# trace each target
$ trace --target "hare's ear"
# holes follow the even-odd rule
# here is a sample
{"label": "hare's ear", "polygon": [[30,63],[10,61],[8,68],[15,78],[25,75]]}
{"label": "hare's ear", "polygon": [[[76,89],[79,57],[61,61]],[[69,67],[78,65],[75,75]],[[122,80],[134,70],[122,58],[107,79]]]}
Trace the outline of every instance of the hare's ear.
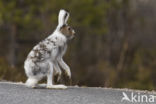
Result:
{"label": "hare's ear", "polygon": [[67,24],[67,23],[69,16],[69,12],[66,11],[66,13],[64,17],[65,24]]}
{"label": "hare's ear", "polygon": [[66,11],[62,9],[61,9],[58,16],[58,27],[62,27],[63,25],[67,24],[68,19],[69,17],[69,13]]}

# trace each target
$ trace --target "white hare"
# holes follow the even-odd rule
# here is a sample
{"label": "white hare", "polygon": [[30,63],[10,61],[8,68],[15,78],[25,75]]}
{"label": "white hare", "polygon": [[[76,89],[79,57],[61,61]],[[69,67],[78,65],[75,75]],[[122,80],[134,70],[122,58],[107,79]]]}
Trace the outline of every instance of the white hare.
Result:
{"label": "white hare", "polygon": [[54,85],[53,82],[53,75],[55,74],[59,74],[57,75],[61,76],[61,71],[60,67],[65,70],[65,71],[69,78],[71,78],[71,74],[69,66],[64,62],[62,58],[66,51],[67,47],[67,42],[74,37],[75,32],[69,25],[68,27],[67,21],[69,17],[69,13],[66,11],[62,9],[61,9],[58,16],[58,25],[54,32],[48,37],[35,46],[28,55],[26,60],[25,61],[24,66],[25,72],[28,78],[26,82],[26,85],[30,87],[34,87],[37,85],[38,81],[42,79],[43,77],[47,77],[47,88],[59,88],[64,89],[68,87],[64,85]]}

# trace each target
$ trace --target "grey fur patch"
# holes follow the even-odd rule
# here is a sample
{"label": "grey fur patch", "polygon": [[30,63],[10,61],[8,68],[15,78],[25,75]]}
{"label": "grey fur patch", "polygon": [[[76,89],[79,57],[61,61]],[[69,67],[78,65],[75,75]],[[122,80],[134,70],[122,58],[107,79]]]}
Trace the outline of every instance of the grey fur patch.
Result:
{"label": "grey fur patch", "polygon": [[49,64],[47,66],[43,67],[42,67],[38,65],[40,63],[36,63],[35,66],[32,71],[33,75],[37,75],[39,74],[46,75],[49,71],[49,67],[50,69]]}
{"label": "grey fur patch", "polygon": [[46,60],[45,59],[45,55],[49,55],[49,57],[51,53],[51,49],[50,51],[46,46],[44,42],[40,42],[37,48],[32,50],[34,53],[34,55],[30,57],[34,62],[38,62]]}
{"label": "grey fur patch", "polygon": [[48,42],[54,44],[52,45],[56,46],[56,44],[53,40],[49,39],[47,39]]}

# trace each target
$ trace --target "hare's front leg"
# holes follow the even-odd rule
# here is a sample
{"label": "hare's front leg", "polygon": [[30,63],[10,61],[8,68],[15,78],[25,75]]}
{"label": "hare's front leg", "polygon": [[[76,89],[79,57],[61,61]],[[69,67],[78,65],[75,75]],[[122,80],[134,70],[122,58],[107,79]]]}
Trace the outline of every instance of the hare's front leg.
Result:
{"label": "hare's front leg", "polygon": [[62,73],[57,61],[55,61],[54,64],[54,76],[58,77],[57,78],[57,83],[61,78],[61,73]]}
{"label": "hare's front leg", "polygon": [[71,78],[71,74],[70,67],[64,62],[62,58],[58,58],[58,62],[60,66],[64,69],[68,77]]}

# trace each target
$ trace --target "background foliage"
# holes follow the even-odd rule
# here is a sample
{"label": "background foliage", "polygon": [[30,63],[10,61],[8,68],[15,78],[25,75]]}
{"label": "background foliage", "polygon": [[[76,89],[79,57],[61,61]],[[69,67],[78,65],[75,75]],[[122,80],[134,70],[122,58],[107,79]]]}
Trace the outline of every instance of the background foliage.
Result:
{"label": "background foliage", "polygon": [[24,73],[23,64],[26,57],[29,52],[33,46],[53,32],[57,25],[57,16],[60,9],[63,8],[69,10],[71,14],[69,22],[70,25],[73,26],[76,31],[76,38],[71,41],[67,52],[64,58],[66,62],[70,65],[72,73],[72,85],[77,84],[83,86],[93,86],[116,87],[121,87],[140,89],[147,89],[152,90],[156,89],[156,43],[155,38],[156,40],[156,28],[155,30],[156,22],[156,1],[154,0],[0,0],[0,72],[0,80],[25,81],[26,77]]}

